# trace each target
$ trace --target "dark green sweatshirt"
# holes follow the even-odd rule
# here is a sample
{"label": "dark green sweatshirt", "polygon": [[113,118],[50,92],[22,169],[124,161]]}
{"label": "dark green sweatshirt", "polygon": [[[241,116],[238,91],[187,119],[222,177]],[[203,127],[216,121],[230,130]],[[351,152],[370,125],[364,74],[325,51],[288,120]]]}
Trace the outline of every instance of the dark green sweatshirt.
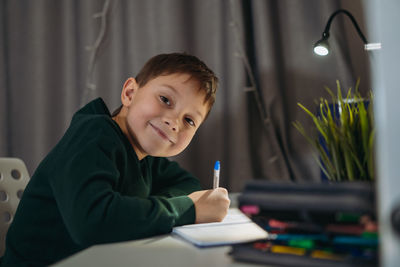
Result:
{"label": "dark green sweatshirt", "polygon": [[60,260],[94,244],[132,240],[167,233],[176,225],[195,223],[195,211],[193,202],[186,195],[201,188],[197,179],[168,159],[148,156],[139,161],[131,145],[117,124],[113,121],[105,104],[101,99],[96,99],[81,109],[74,115],[70,126],[60,141],[39,165],[27,186],[7,235],[5,255],[2,260],[2,266],[45,266]]}

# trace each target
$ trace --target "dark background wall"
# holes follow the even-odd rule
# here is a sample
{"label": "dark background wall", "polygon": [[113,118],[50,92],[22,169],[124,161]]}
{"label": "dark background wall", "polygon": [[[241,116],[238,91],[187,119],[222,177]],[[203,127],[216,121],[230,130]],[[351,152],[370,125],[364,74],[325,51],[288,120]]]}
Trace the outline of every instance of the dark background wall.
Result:
{"label": "dark background wall", "polygon": [[[320,172],[312,157],[312,149],[290,123],[299,119],[312,134],[310,119],[297,107],[297,101],[312,109],[315,100],[322,96],[327,97],[324,86],[334,89],[336,80],[340,81],[344,89],[354,86],[357,78],[361,79],[361,92],[371,89],[369,78],[369,59],[353,26],[347,17],[340,15],[332,22],[330,42],[332,53],[324,59],[313,54],[312,45],[320,38],[328,18],[336,9],[345,8],[353,14],[366,35],[363,1],[313,0],[255,0],[251,1],[227,0],[92,0],[80,1],[58,0],[0,0],[0,156],[19,157],[25,161],[31,174],[43,158],[63,135],[74,112],[85,103],[96,97],[103,97],[111,110],[119,106],[120,92],[124,81],[138,72],[147,59],[159,53],[185,51],[201,58],[216,72],[221,80],[216,102],[210,115],[187,150],[175,159],[199,177],[205,187],[211,186],[213,163],[217,160],[222,161],[221,184],[232,191],[239,191],[248,179],[285,180],[320,180]],[[263,113],[258,109],[254,91],[260,96]],[[97,48],[91,47],[99,41]]]}

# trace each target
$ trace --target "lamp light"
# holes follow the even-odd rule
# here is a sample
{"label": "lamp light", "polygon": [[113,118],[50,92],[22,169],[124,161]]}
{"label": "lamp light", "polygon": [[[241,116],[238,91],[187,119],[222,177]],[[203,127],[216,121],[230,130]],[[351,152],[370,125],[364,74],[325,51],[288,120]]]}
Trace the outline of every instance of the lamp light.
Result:
{"label": "lamp light", "polygon": [[322,34],[322,38],[315,43],[314,46],[314,53],[321,56],[325,56],[330,53],[329,52],[329,46],[328,39],[330,35],[329,34],[330,27],[334,17],[340,13],[343,13],[347,15],[351,20],[353,24],[356,29],[358,34],[362,40],[364,44],[364,49],[366,50],[370,50],[381,49],[381,44],[379,43],[368,43],[365,37],[352,14],[348,11],[343,9],[338,9],[340,10],[335,11],[329,18],[324,31]]}
{"label": "lamp light", "polygon": [[324,56],[328,54],[329,52],[329,44],[327,39],[329,38],[329,33],[325,33],[325,31],[323,34],[323,38],[315,43],[314,48],[314,53],[316,53],[318,55]]}

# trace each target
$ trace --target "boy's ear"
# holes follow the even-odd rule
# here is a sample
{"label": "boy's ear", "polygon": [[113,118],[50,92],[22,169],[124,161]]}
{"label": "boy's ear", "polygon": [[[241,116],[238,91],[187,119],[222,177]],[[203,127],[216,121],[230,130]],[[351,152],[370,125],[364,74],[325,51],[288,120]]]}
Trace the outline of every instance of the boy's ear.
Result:
{"label": "boy's ear", "polygon": [[129,106],[131,103],[137,90],[138,90],[138,85],[135,79],[131,77],[130,77],[124,83],[121,95],[121,101],[123,106]]}

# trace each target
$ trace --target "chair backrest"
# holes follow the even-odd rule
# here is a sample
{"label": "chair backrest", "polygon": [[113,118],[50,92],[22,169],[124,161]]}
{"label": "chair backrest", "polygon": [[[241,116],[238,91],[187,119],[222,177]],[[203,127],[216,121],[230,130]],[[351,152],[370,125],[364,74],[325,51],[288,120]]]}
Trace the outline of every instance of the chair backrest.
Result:
{"label": "chair backrest", "polygon": [[5,245],[5,238],[9,227],[13,219],[16,210],[22,196],[22,194],[29,180],[29,175],[26,166],[23,161],[17,158],[0,158],[0,256],[4,255]]}

